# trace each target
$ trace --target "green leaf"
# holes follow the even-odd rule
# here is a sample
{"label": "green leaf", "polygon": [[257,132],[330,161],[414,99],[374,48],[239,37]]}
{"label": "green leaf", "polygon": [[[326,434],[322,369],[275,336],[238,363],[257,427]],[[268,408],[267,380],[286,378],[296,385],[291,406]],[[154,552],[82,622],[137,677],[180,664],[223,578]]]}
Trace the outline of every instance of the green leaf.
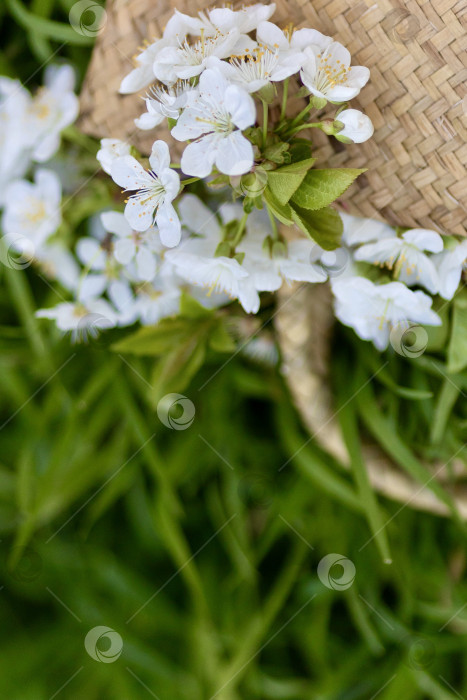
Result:
{"label": "green leaf", "polygon": [[268,179],[268,187],[280,205],[286,205],[302,182],[306,173],[282,173],[279,171],[270,171]]}
{"label": "green leaf", "polygon": [[282,205],[273,194],[268,186],[263,193],[264,200],[272,213],[280,222],[286,225],[292,225],[294,221],[292,208],[288,204]]}
{"label": "green leaf", "polygon": [[243,135],[248,139],[249,139],[252,144],[257,146],[261,149],[263,136],[262,133],[262,129],[259,127],[252,127],[243,131]]}
{"label": "green leaf", "polygon": [[[95,35],[89,36],[77,31],[74,27],[67,23],[47,19],[36,14],[29,12],[19,0],[6,0],[7,6],[15,20],[27,31],[33,34],[44,36],[58,42],[65,42],[71,45],[85,46],[93,44],[95,39]],[[79,12],[76,12],[74,19],[75,23],[79,21]],[[104,19],[105,13],[98,15],[98,19]]]}
{"label": "green leaf", "polygon": [[318,211],[310,211],[294,205],[291,208],[293,220],[304,233],[318,243],[324,250],[333,250],[339,247],[343,231],[343,223],[341,218],[336,210],[330,207],[324,208]]}
{"label": "green leaf", "polygon": [[449,308],[442,299],[435,299],[433,306],[433,310],[436,311],[442,320],[442,326],[428,326],[424,327],[427,334],[427,346],[425,350],[427,352],[441,352],[445,350],[448,344],[449,324]]}
{"label": "green leaf", "polygon": [[303,139],[294,139],[290,147],[289,152],[291,156],[292,163],[299,162],[307,159],[311,157],[312,149],[312,144],[310,141]]}
{"label": "green leaf", "polygon": [[180,315],[174,318],[163,319],[155,326],[143,327],[111,346],[112,351],[119,353],[128,353],[141,356],[157,356],[169,353],[177,346],[190,339],[195,337],[199,338],[203,333],[207,334],[215,325],[216,321],[213,311],[205,308],[188,294],[182,293],[180,307]]}
{"label": "green leaf", "polygon": [[433,421],[430,428],[430,442],[434,445],[440,445],[446,433],[446,428],[452,411],[461,391],[461,389],[452,382],[450,378],[446,378],[443,383],[442,387],[437,398],[436,406]]}
{"label": "green leaf", "polygon": [[291,163],[268,173],[268,186],[281,206],[287,204],[302,183],[308,171],[312,166],[316,159],[311,158],[295,163]]}
{"label": "green leaf", "polygon": [[364,511],[374,539],[385,562],[392,562],[384,519],[371,483],[361,449],[361,436],[359,431],[354,402],[350,401],[352,397],[346,396],[345,403],[341,403],[338,410],[339,420],[351,463],[352,470],[361,500],[365,507]]}
{"label": "green leaf", "polygon": [[452,330],[447,356],[447,367],[448,373],[454,373],[462,371],[467,365],[467,293],[464,289],[453,301]]}
{"label": "green leaf", "polygon": [[293,202],[304,209],[315,210],[321,209],[330,204],[340,197],[359,175],[366,171],[366,169],[344,169],[336,168],[334,169],[315,169],[308,172],[303,182],[293,196]]}
{"label": "green leaf", "polygon": [[285,154],[289,149],[290,145],[285,142],[279,141],[276,143],[272,144],[265,149],[263,153],[265,159],[274,162],[272,163],[283,164],[284,162],[284,158]]}
{"label": "green leaf", "polygon": [[112,351],[119,353],[128,353],[142,356],[147,355],[157,356],[169,352],[175,346],[184,340],[193,327],[193,323],[186,319],[180,318],[164,319],[155,326],[144,327],[111,346]]}
{"label": "green leaf", "polygon": [[452,498],[423,463],[419,461],[412,451],[399,436],[391,422],[380,410],[375,398],[371,384],[366,384],[356,396],[360,414],[367,428],[390,456],[396,461],[399,466],[423,486],[429,488],[437,497],[441,501],[447,505],[455,519],[459,523],[459,516]]}
{"label": "green leaf", "polygon": [[309,157],[296,162],[291,163],[284,166],[280,168],[275,171],[277,173],[281,173],[302,174],[305,176],[312,167],[316,160],[316,158]]}

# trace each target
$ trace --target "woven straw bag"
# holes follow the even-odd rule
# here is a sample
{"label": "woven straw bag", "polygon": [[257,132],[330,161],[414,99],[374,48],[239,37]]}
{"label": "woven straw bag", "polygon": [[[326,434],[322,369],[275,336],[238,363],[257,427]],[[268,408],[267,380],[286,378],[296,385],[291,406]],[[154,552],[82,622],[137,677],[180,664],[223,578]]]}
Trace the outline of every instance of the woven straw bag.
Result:
{"label": "woven straw bag", "polygon": [[[375,126],[375,136],[364,144],[344,145],[321,134],[313,134],[318,161],[333,167],[367,167],[368,171],[346,193],[349,211],[365,216],[384,219],[395,225],[430,228],[446,234],[467,234],[467,4],[464,0],[276,0],[277,9],[271,20],[283,26],[292,22],[297,26],[313,27],[343,43],[351,52],[353,64],[369,66],[371,73],[370,82],[352,103],[370,116]],[[155,136],[136,130],[133,121],[143,110],[143,103],[133,95],[121,96],[118,91],[121,80],[133,67],[132,59],[144,41],[159,36],[175,8],[191,15],[216,3],[203,0],[108,0],[105,16],[82,92],[82,129],[93,136],[127,138],[144,152],[148,153]]]}
{"label": "woven straw bag", "polygon": [[[370,67],[371,81],[351,104],[370,116],[375,126],[374,138],[363,144],[345,146],[319,132],[313,134],[314,156],[331,167],[369,168],[346,193],[343,205],[350,213],[388,221],[394,225],[431,228],[445,234],[467,235],[467,5],[465,0],[277,0],[273,21],[281,25],[311,26],[343,43],[351,53],[353,63]],[[133,95],[122,96],[117,93],[122,78],[133,68],[133,57],[143,42],[160,36],[175,7],[188,15],[217,4],[203,0],[108,0],[102,30],[99,34],[81,96],[81,128],[92,136],[124,138],[147,154],[156,136],[135,129],[134,120],[143,110],[143,103]],[[309,430],[338,459],[348,465],[348,455],[340,433],[327,377],[330,337],[333,321],[330,294],[326,284],[281,290],[276,324],[283,357],[283,367],[294,399]],[[448,510],[428,489],[414,483],[374,445],[368,443],[363,449],[371,481],[378,490],[411,506],[442,514]],[[462,516],[467,518],[467,487],[459,482],[451,491]],[[446,482],[447,475],[440,465],[431,465],[432,477]],[[465,473],[463,463],[450,464],[451,472]],[[161,139],[168,134],[159,128],[156,135]],[[171,139],[172,151],[176,152],[177,144]]]}

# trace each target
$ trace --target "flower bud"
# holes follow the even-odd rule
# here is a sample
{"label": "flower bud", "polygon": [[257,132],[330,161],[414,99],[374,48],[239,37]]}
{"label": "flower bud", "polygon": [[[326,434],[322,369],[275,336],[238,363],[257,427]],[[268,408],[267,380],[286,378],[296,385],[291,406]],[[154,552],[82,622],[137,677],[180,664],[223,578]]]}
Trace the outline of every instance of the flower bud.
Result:
{"label": "flower bud", "polygon": [[321,122],[320,121],[320,126],[321,130],[325,133],[329,135],[335,135],[336,132],[335,121],[334,121],[330,119],[326,119]]}
{"label": "flower bud", "polygon": [[347,142],[361,143],[367,141],[373,134],[374,128],[370,118],[358,110],[352,109],[346,109],[339,114],[339,119],[333,123],[338,125],[336,138],[340,141]]}

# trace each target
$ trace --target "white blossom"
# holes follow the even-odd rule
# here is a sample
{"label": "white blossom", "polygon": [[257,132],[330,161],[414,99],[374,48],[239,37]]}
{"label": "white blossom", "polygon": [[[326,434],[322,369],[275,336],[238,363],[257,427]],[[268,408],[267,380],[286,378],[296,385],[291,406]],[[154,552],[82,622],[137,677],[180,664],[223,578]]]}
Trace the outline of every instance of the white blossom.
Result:
{"label": "white blossom", "polygon": [[80,279],[77,292],[80,300],[99,297],[110,287],[112,283],[120,279],[121,273],[121,266],[116,260],[113,254],[113,245],[108,235],[99,240],[94,237],[84,237],[79,239],[76,248],[76,253],[78,258],[85,267],[85,270]]}
{"label": "white blossom", "polygon": [[312,46],[320,50],[327,48],[332,42],[331,38],[322,34],[314,29],[305,28],[297,30],[290,26],[283,30],[273,23],[268,21],[263,21],[258,24],[256,37],[258,42],[271,50],[276,50],[283,54],[301,53],[306,48]]}
{"label": "white blossom", "polygon": [[126,279],[119,279],[112,282],[109,286],[107,292],[110,299],[116,310],[116,325],[120,327],[129,326],[135,323],[139,318],[136,299],[131,286]]}
{"label": "white blossom", "polygon": [[114,161],[111,170],[113,180],[128,191],[137,191],[129,197],[125,210],[125,216],[132,227],[135,231],[146,231],[155,221],[158,227],[162,243],[168,247],[176,246],[180,240],[180,223],[172,202],[179,192],[180,182],[178,174],[170,168],[170,156],[167,144],[161,140],[154,142],[149,161],[152,170],[146,171],[136,159],[131,156],[125,156]]}
{"label": "white blossom", "polygon": [[261,23],[269,19],[275,11],[276,6],[273,2],[269,4],[257,3],[252,5],[246,6],[237,11],[227,8],[216,8],[204,12],[200,12],[199,15],[203,21],[203,26],[207,28],[212,27],[225,32],[236,27],[241,34],[247,34],[258,28]]}
{"label": "white blossom", "polygon": [[374,127],[369,117],[358,110],[352,109],[345,109],[337,116],[337,121],[342,123],[343,127],[337,134],[337,138],[344,137],[355,143],[361,143],[367,141],[374,134]]}
{"label": "white blossom", "polygon": [[35,250],[34,262],[37,264],[42,273],[50,279],[59,281],[62,286],[66,289],[73,292],[77,289],[79,278],[79,268],[74,256],[62,242],[54,242],[52,243],[47,243]]}
{"label": "white blossom", "polygon": [[386,284],[378,285],[363,277],[357,276],[334,281],[332,288],[335,300],[334,307],[336,317],[345,325],[352,327],[360,338],[372,341],[379,350],[387,349],[391,330],[398,325],[413,323],[437,326],[441,324],[441,318],[431,309],[432,301],[431,297],[420,291],[413,292],[400,282],[391,282]]}
{"label": "white blossom", "polygon": [[231,57],[228,63],[211,57],[206,64],[208,68],[218,68],[228,80],[241,86],[250,93],[256,92],[270,83],[281,81],[298,72],[303,62],[303,54],[295,52],[281,52],[263,45],[254,45],[242,53]]}
{"label": "white blossom", "polygon": [[380,240],[384,238],[390,238],[394,237],[394,230],[389,224],[368,218],[358,217],[348,214],[345,212],[340,212],[344,227],[342,241],[345,245],[350,247],[361,244]]}
{"label": "white blossom", "polygon": [[111,176],[111,169],[114,161],[118,158],[126,155],[130,155],[131,150],[131,146],[130,144],[119,139],[103,138],[100,142],[101,149],[97,153],[96,157],[104,171]]}
{"label": "white blossom", "polygon": [[439,293],[443,298],[448,300],[452,299],[459,286],[463,270],[467,269],[467,241],[464,240],[453,248],[449,248],[440,253],[432,258],[437,270],[439,279]]}
{"label": "white blossom", "polygon": [[267,226],[265,217],[262,225],[259,220],[262,215],[253,212],[248,221],[247,234],[238,247],[238,252],[246,253],[242,264],[250,274],[256,291],[276,291],[281,287],[284,281],[290,284],[295,281],[314,283],[326,282],[327,276],[322,267],[315,262],[316,244],[312,241],[305,239],[295,239],[288,242],[285,247],[286,253],[272,255],[263,245],[266,236],[272,233],[271,226]]}
{"label": "white blossom", "polygon": [[208,296],[224,292],[230,300],[238,299],[246,311],[256,313],[259,308],[259,297],[250,279],[249,274],[235,258],[215,255],[218,244],[221,240],[221,227],[214,213],[202,204],[200,200],[192,195],[184,195],[179,207],[183,223],[197,235],[186,240],[176,249],[167,252],[164,258],[174,266],[177,275],[191,284],[199,286],[206,290]]}
{"label": "white blossom", "polygon": [[214,165],[222,172],[231,175],[238,175],[248,172],[253,164],[253,146],[243,135],[241,131],[254,124],[256,117],[256,107],[250,95],[236,85],[231,85],[219,71],[214,69],[207,69],[200,78],[198,95],[183,112],[171,133],[179,141],[193,140],[185,149],[181,161],[182,171],[189,175],[204,177],[210,174]]}
{"label": "white blossom", "polygon": [[188,34],[193,34],[198,35],[202,26],[201,20],[184,15],[176,10],[174,14],[168,22],[163,33],[163,36],[151,43],[145,42],[145,46],[140,49],[140,52],[134,59],[135,68],[122,80],[119,90],[121,94],[128,94],[135,93],[150,86],[154,81],[156,76],[154,70],[154,65],[162,51],[168,47],[178,47],[184,40]]}
{"label": "white blossom", "polygon": [[423,286],[432,293],[438,292],[439,280],[437,270],[432,260],[423,252],[438,253],[443,249],[443,241],[440,235],[436,232],[424,229],[413,229],[402,234],[400,238],[394,232],[392,237],[384,238],[377,242],[364,245],[355,251],[354,257],[358,261],[364,261],[392,269],[397,279],[409,286],[419,285]]}
{"label": "white blossom", "polygon": [[334,41],[328,43],[328,37],[324,37],[320,45],[312,45],[304,49],[305,59],[300,75],[303,83],[315,97],[324,98],[335,103],[345,102],[355,97],[368,81],[370,73],[368,68],[361,66],[350,66],[351,58],[349,51],[339,43]]}
{"label": "white blossom", "polygon": [[167,87],[162,84],[152,87],[146,101],[146,112],[142,114],[139,118],[135,119],[135,125],[142,130],[152,129],[160,124],[167,118],[178,119],[180,112],[188,103],[190,99],[195,93],[189,81],[181,80]]}
{"label": "white blossom", "polygon": [[154,62],[153,68],[155,76],[158,80],[168,84],[173,83],[180,79],[188,79],[198,76],[203,72],[210,57],[226,58],[233,53],[235,46],[237,52],[243,48],[250,46],[252,42],[249,38],[242,45],[237,47],[240,37],[238,30],[233,29],[225,34],[219,31],[211,36],[203,35],[194,42],[189,42],[187,38],[178,46],[169,46],[161,50]]}
{"label": "white blossom", "polygon": [[113,255],[118,263],[124,266],[134,263],[137,281],[151,281],[156,275],[158,258],[157,254],[160,250],[159,238],[155,229],[151,228],[143,232],[134,230],[130,225],[123,214],[110,211],[101,214],[101,220],[105,230],[114,235],[112,246]]}
{"label": "white blossom", "polygon": [[122,80],[119,90],[120,94],[130,94],[138,92],[146,88],[154,82],[155,77],[153,68],[154,61],[160,51],[173,41],[170,39],[158,39],[158,40],[142,48],[138,56],[134,57],[135,68]]}
{"label": "white blossom", "polygon": [[5,202],[5,192],[7,187],[11,182],[24,176],[30,164],[31,151],[34,141],[33,135],[28,127],[27,121],[29,114],[31,99],[29,92],[17,81],[0,75],[0,206]]}
{"label": "white blossom", "polygon": [[44,162],[50,159],[56,152],[60,144],[60,134],[63,129],[75,121],[79,111],[79,102],[77,97],[74,93],[75,77],[72,67],[68,65],[61,66],[49,66],[45,72],[45,83],[33,98],[29,110],[29,127],[35,139],[35,145],[32,152],[33,161]]}
{"label": "white blossom", "polygon": [[61,222],[61,212],[60,208],[61,196],[61,187],[59,179],[54,172],[44,169],[38,169],[35,174],[34,183],[24,180],[17,180],[8,186],[5,193],[5,207],[2,222],[3,231],[7,239],[14,245],[15,239],[23,237],[30,240],[36,250],[53,234],[55,233]]}
{"label": "white blossom", "polygon": [[117,317],[115,311],[109,303],[102,299],[87,299],[86,301],[66,302],[61,303],[54,307],[49,309],[42,309],[36,312],[36,317],[50,319],[55,321],[58,329],[64,332],[71,332],[73,342],[85,340],[89,337],[95,337],[102,330],[111,328],[115,326],[117,321]]}
{"label": "white blossom", "polygon": [[167,265],[167,274],[162,268],[161,272],[152,283],[144,284],[138,289],[136,297],[134,310],[143,325],[153,325],[159,322],[161,319],[177,315],[180,309],[181,289],[177,279],[174,276],[172,271]]}

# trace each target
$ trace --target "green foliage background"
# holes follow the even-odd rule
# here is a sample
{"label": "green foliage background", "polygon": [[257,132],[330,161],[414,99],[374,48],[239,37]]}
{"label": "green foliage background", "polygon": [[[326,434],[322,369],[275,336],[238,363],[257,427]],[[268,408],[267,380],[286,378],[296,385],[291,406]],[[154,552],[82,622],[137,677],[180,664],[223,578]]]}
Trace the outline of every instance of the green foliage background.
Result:
{"label": "green foliage background", "polygon": [[[195,403],[194,425],[183,431],[170,430],[160,423],[151,400],[151,360],[111,353],[106,338],[74,347],[51,326],[34,321],[34,308],[54,303],[54,292],[33,272],[0,268],[0,552],[2,580],[0,594],[0,697],[22,700],[77,699],[244,700],[382,700],[451,699],[467,696],[465,533],[461,523],[424,514],[383,499],[377,504],[358,465],[358,441],[354,444],[355,480],[319,448],[302,428],[277,370],[259,367],[239,354],[229,358],[210,352],[205,365],[184,393]],[[83,77],[92,44],[72,31],[68,22],[69,0],[8,0],[0,6],[2,46],[1,72],[27,81],[30,88],[41,81],[40,65],[54,54],[73,62]],[[115,663],[98,663],[84,651],[86,632],[98,625],[110,626],[122,636],[123,652]],[[316,573],[321,558],[334,551],[353,560],[357,571],[353,585],[343,591],[325,587]],[[343,422],[350,440],[355,416],[349,412]],[[96,184],[91,198],[105,196]]]}

